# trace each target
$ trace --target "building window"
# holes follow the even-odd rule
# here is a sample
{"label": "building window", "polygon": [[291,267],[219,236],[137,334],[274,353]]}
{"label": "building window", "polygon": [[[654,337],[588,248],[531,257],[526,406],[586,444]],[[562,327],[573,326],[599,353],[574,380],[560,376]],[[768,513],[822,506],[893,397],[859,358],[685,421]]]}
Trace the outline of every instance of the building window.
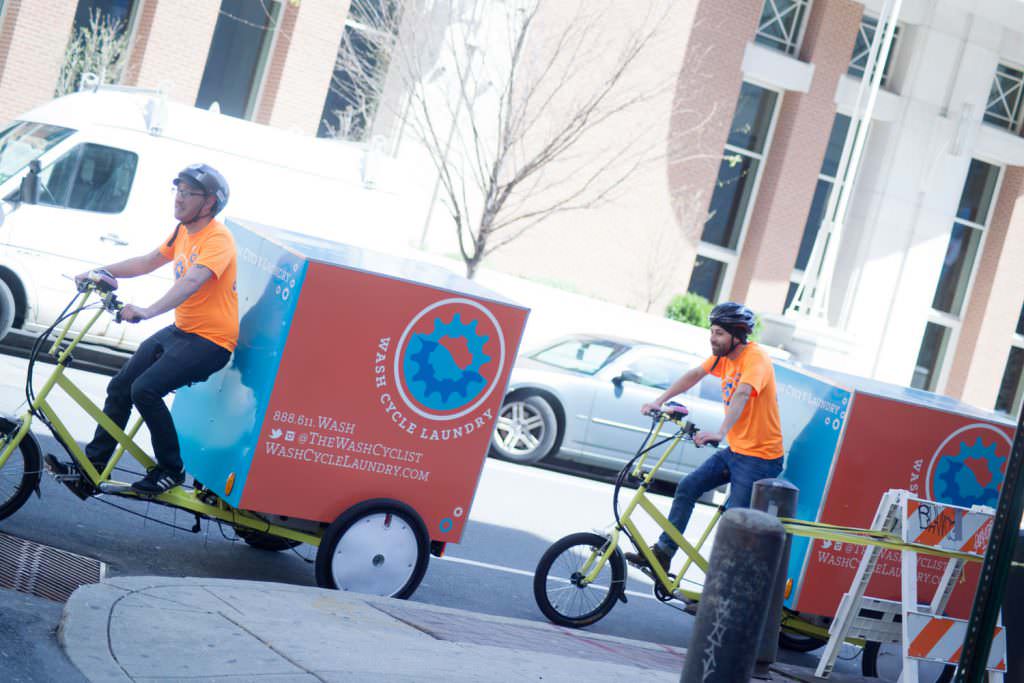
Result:
{"label": "building window", "polygon": [[1024,89],[1024,73],[1019,69],[1002,64],[998,64],[993,82],[990,91],[983,120],[988,123],[1016,132],[1021,132],[1022,96]]}
{"label": "building window", "polygon": [[776,92],[745,82],[741,89],[715,186],[710,202],[708,218],[704,226],[688,290],[699,294],[716,302],[726,285],[740,249],[749,211],[756,188],[774,119],[778,97]]}
{"label": "building window", "polygon": [[983,238],[994,204],[1001,172],[1000,167],[973,159],[970,164],[956,216],[954,220],[929,314],[929,320],[919,354],[911,386],[933,391],[940,385],[943,367],[947,356],[946,350],[957,333]]}
{"label": "building window", "polygon": [[[862,18],[847,74],[859,78],[864,78],[872,43],[878,30],[878,22],[877,18],[865,15]],[[896,50],[900,34],[900,27],[896,25],[888,56],[883,67],[881,82],[882,87],[887,84],[890,69]]]}
{"label": "building window", "polygon": [[1015,416],[1019,415],[1024,394],[1024,307],[1023,305],[1018,320],[995,405],[995,410]]}
{"label": "building window", "polygon": [[762,11],[755,37],[756,42],[794,56],[798,51],[802,37],[808,12],[809,0],[764,0]]}
{"label": "building window", "polygon": [[399,28],[401,8],[401,0],[353,0],[340,42],[330,86],[323,107],[318,135],[322,137],[335,137],[360,141],[365,139],[372,125],[382,93]]}
{"label": "building window", "polygon": [[851,119],[843,114],[837,114],[833,123],[812,201],[796,259],[786,300],[784,310],[788,309],[796,292],[810,257],[817,236],[824,219],[829,197],[835,182],[842,152],[847,136]]}
{"label": "building window", "polygon": [[75,15],[74,28],[75,34],[80,29],[89,29],[92,13],[99,13],[102,18],[109,19],[120,24],[121,30],[128,29],[132,18],[136,0],[79,0]]}
{"label": "building window", "polygon": [[280,2],[273,0],[254,2],[250,0],[222,0],[196,102],[197,107],[208,108],[216,103],[221,113],[241,118],[251,118],[255,110],[263,74],[280,13]]}

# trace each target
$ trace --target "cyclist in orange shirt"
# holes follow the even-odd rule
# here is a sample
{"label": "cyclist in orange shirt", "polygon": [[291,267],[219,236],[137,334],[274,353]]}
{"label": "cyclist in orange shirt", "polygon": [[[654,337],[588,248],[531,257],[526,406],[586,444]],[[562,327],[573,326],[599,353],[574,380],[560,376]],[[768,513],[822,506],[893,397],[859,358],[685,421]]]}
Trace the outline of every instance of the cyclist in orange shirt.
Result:
{"label": "cyclist in orange shirt", "polygon": [[[136,405],[150,432],[157,465],[131,487],[139,492],[153,496],[183,483],[185,476],[176,430],[163,398],[177,388],[204,380],[227,364],[238,340],[238,299],[236,289],[236,252],[233,236],[215,217],[228,202],[229,188],[222,174],[206,164],[192,164],[180,172],[173,182],[175,190],[174,216],[178,223],[168,239],[150,253],[106,266],[105,270],[113,277],[137,277],[173,261],[175,282],[164,296],[146,308],[126,304],[121,313],[121,319],[132,324],[174,310],[176,321],[145,340],[109,384],[103,411],[123,429],[129,420],[132,404]],[[98,427],[92,441],[86,446],[86,454],[98,469],[104,468],[117,443],[103,427]],[[88,278],[90,273],[81,273],[75,280]]]}
{"label": "cyclist in orange shirt", "polygon": [[[730,496],[726,504],[728,508],[749,506],[754,481],[776,477],[782,472],[783,444],[773,365],[761,346],[747,339],[754,327],[755,317],[752,311],[742,304],[727,302],[714,307],[710,315],[710,342],[713,354],[705,362],[682,375],[652,403],[643,404],[640,411],[645,414],[692,387],[709,374],[721,378],[722,396],[726,409],[723,421],[716,431],[699,431],[693,439],[699,445],[727,440],[729,446],[717,450],[699,467],[681,480],[677,486],[668,519],[681,533],[685,530],[697,499],[707,492],[730,482]],[[666,571],[678,546],[663,532],[651,550]],[[638,553],[626,553],[626,560],[643,567],[648,561]]]}

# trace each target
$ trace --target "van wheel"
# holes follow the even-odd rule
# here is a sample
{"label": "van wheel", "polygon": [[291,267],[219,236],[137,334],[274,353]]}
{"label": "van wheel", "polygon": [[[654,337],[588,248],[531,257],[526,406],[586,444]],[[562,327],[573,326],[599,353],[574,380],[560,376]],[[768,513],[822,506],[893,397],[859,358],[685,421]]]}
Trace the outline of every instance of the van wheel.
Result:
{"label": "van wheel", "polygon": [[0,339],[5,338],[12,328],[16,310],[16,304],[12,292],[6,283],[0,280]]}

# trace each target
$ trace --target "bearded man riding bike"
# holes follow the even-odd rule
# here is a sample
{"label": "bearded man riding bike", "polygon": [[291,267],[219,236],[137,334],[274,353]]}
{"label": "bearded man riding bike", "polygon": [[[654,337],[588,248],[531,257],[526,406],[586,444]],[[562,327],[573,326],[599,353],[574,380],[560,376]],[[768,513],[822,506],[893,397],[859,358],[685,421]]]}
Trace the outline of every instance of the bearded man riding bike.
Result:
{"label": "bearded man riding bike", "polygon": [[[686,372],[654,401],[641,406],[641,412],[646,414],[695,385],[709,374],[720,377],[725,416],[717,431],[700,431],[693,437],[696,445],[727,440],[728,446],[717,450],[704,463],[678,483],[668,517],[670,522],[683,534],[698,498],[725,483],[730,483],[730,493],[726,508],[749,507],[754,481],[776,477],[781,473],[783,461],[783,444],[774,372],[770,358],[758,344],[747,339],[754,329],[755,315],[747,306],[732,301],[716,305],[710,314],[710,342],[713,355],[698,366]],[[663,532],[651,549],[666,573],[678,545]],[[630,563],[643,567],[649,563],[640,553],[626,553],[625,557]]]}

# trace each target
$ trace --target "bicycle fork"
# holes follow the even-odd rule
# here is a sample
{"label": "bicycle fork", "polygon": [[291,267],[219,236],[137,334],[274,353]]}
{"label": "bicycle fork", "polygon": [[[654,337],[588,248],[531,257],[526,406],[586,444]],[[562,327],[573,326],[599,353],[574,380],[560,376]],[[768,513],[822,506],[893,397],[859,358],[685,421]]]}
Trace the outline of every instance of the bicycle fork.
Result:
{"label": "bicycle fork", "polygon": [[[619,546],[619,536],[621,531],[620,527],[615,527],[610,535],[606,536],[606,543],[600,548],[595,548],[578,572],[583,575],[578,579],[578,585],[583,587],[596,581],[600,573]],[[626,573],[621,580],[623,588],[618,597],[621,602],[626,603],[627,601],[625,594]],[[616,583],[613,578],[612,583]]]}

